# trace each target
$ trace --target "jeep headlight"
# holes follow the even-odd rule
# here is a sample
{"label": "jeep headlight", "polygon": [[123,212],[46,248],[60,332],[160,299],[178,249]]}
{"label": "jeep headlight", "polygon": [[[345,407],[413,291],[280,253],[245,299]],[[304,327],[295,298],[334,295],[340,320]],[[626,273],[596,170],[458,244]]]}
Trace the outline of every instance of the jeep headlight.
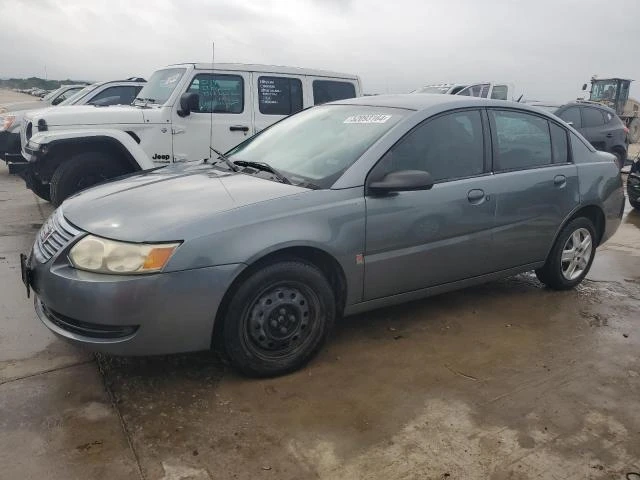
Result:
{"label": "jeep headlight", "polygon": [[75,244],[70,251],[69,258],[75,268],[88,271],[111,274],[141,274],[157,272],[163,269],[180,243],[138,244],[110,240],[91,235],[88,235]]}
{"label": "jeep headlight", "polygon": [[0,116],[0,131],[7,130],[11,128],[15,121],[15,115],[3,115],[5,116]]}

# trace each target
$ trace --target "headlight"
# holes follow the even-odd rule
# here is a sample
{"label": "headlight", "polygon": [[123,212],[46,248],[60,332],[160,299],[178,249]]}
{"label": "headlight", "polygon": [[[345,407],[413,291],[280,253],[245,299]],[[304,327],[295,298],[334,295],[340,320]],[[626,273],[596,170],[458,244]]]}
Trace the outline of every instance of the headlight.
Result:
{"label": "headlight", "polygon": [[138,244],[115,241],[88,235],[74,245],[69,254],[69,259],[74,267],[81,270],[111,274],[140,274],[157,272],[162,270],[180,243],[142,244]]}
{"label": "headlight", "polygon": [[5,130],[9,130],[15,121],[16,116],[12,115],[8,115],[0,117],[0,131]]}

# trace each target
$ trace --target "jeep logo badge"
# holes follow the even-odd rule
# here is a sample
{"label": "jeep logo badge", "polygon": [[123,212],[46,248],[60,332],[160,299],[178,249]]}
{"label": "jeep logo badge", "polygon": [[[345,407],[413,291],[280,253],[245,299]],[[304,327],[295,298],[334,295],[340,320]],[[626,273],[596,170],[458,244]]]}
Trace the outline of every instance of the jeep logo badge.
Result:
{"label": "jeep logo badge", "polygon": [[168,162],[170,159],[170,155],[162,154],[155,153],[152,158],[152,160],[157,161],[164,161]]}

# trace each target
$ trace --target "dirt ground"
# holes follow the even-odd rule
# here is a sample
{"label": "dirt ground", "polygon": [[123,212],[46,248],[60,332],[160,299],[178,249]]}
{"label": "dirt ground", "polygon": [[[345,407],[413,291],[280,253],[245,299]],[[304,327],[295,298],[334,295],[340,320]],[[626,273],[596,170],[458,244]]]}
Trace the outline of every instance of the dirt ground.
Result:
{"label": "dirt ground", "polygon": [[37,230],[52,208],[29,191],[1,165],[0,170],[0,479],[144,479],[153,480],[274,479],[624,479],[627,473],[640,471],[640,214],[627,208],[620,231],[598,251],[589,279],[573,292],[547,291],[530,273],[404,305],[343,319],[318,357],[306,369],[282,378],[255,381],[241,377],[207,353],[136,359],[96,357],[55,339],[36,317],[19,278],[18,254],[29,250]]}

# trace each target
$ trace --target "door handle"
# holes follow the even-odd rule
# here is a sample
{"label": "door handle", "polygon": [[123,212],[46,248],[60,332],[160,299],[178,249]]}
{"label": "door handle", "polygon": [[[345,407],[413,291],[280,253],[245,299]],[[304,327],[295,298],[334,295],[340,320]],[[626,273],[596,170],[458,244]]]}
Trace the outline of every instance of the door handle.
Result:
{"label": "door handle", "polygon": [[613,134],[611,133],[609,133],[607,134],[606,135],[607,138],[612,138],[613,136]]}
{"label": "door handle", "polygon": [[556,175],[554,178],[554,185],[560,187],[564,187],[562,186],[566,185],[566,177],[563,175]]}
{"label": "door handle", "polygon": [[482,202],[485,197],[485,193],[483,190],[479,189],[473,189],[468,192],[468,201],[473,204],[478,204]]}
{"label": "door handle", "polygon": [[231,131],[240,131],[247,132],[249,131],[249,127],[247,126],[237,125],[233,125],[229,127],[230,132]]}

